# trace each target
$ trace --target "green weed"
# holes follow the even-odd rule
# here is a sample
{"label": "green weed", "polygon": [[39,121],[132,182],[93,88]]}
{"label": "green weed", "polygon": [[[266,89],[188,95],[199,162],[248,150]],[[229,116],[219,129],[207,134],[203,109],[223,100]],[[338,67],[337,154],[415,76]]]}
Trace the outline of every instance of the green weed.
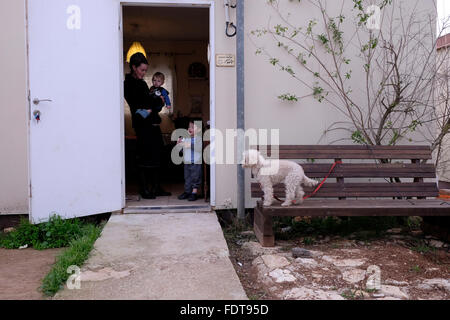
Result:
{"label": "green weed", "polygon": [[422,272],[422,270],[420,266],[419,265],[415,265],[411,267],[410,270],[410,271],[418,273]]}
{"label": "green weed", "polygon": [[95,242],[100,235],[103,226],[98,226],[91,224],[82,227],[81,229],[80,236],[70,241],[68,248],[57,257],[57,260],[51,270],[43,280],[41,289],[44,294],[48,296],[52,296],[59,290],[63,288],[64,284],[70,275],[67,271],[69,266],[76,266],[81,267],[90,254]]}
{"label": "green weed", "polygon": [[22,246],[27,245],[35,249],[40,250],[54,248],[67,247],[72,240],[79,236],[83,225],[80,220],[76,219],[68,220],[64,220],[59,216],[53,215],[48,222],[33,225],[27,219],[22,219],[16,230],[3,236],[0,240],[0,247],[11,249],[16,249]]}

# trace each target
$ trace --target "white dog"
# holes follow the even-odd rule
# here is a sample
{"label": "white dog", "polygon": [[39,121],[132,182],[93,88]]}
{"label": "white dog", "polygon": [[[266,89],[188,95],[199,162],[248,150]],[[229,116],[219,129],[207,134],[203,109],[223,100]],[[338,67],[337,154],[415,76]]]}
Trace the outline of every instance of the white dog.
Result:
{"label": "white dog", "polygon": [[311,179],[306,176],[302,167],[298,164],[292,161],[275,159],[273,160],[266,159],[256,150],[249,150],[244,152],[242,166],[245,168],[251,168],[252,173],[260,184],[264,194],[264,206],[271,206],[274,200],[273,193],[273,186],[279,183],[285,183],[286,196],[285,200],[282,204],[282,206],[290,206],[296,199],[299,204],[303,202],[304,193],[302,185],[313,187],[317,185],[318,181]]}

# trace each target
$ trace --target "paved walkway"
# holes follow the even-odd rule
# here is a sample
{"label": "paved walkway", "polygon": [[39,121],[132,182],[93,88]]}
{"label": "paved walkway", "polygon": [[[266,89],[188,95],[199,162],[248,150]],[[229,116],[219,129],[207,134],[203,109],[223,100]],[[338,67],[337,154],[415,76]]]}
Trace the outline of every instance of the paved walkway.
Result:
{"label": "paved walkway", "polygon": [[203,300],[248,299],[229,258],[229,252],[216,213],[172,213],[162,214],[113,215],[105,227],[100,238],[96,242],[90,257],[81,270],[81,290],[62,289],[54,299],[122,299]]}

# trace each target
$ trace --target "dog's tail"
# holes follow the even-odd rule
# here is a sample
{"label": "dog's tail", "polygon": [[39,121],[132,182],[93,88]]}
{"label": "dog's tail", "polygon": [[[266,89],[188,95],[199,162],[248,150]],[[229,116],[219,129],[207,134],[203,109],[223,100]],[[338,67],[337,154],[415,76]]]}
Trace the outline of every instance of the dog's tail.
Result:
{"label": "dog's tail", "polygon": [[302,184],[309,187],[313,187],[317,185],[318,185],[319,182],[315,180],[308,178],[305,174],[302,182]]}

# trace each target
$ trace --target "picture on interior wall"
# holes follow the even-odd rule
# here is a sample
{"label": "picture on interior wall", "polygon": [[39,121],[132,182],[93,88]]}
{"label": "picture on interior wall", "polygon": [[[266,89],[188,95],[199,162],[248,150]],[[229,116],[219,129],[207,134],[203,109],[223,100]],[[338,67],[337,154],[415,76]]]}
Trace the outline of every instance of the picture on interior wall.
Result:
{"label": "picture on interior wall", "polygon": [[202,115],[203,101],[203,96],[199,95],[191,95],[190,98],[190,103],[191,107],[190,116],[193,117],[198,117]]}

